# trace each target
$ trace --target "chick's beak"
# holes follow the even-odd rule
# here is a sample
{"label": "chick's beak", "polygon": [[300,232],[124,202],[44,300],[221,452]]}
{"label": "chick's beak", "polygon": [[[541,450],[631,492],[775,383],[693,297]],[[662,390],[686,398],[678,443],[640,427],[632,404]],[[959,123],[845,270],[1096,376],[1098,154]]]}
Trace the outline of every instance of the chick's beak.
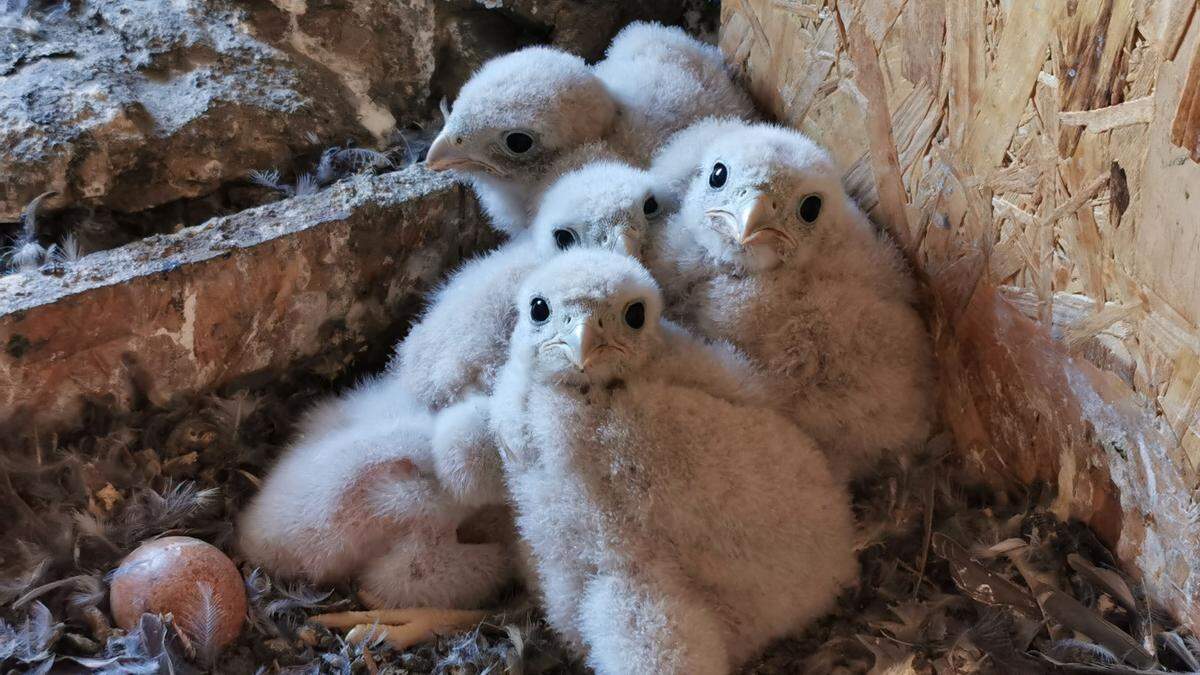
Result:
{"label": "chick's beak", "polygon": [[456,149],[454,139],[442,132],[435,138],[426,155],[425,163],[428,168],[434,171],[444,171],[464,164],[470,159]]}
{"label": "chick's beak", "polygon": [[734,235],[744,245],[752,243],[773,222],[775,215],[775,208],[774,201],[769,194],[755,191],[743,201],[737,216],[738,231]]}
{"label": "chick's beak", "polygon": [[601,330],[592,318],[588,317],[573,329],[564,339],[569,357],[573,364],[581,370],[586,370],[593,360],[597,352],[606,344]]}

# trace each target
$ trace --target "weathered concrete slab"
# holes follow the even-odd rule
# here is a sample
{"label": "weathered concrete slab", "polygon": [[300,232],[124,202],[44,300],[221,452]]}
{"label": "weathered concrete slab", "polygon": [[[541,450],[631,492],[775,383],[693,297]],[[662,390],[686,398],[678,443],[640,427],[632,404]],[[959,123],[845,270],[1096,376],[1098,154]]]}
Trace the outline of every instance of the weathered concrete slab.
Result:
{"label": "weathered concrete slab", "polygon": [[283,372],[289,365],[320,354],[333,369],[387,331],[448,268],[470,252],[492,244],[494,237],[478,212],[471,194],[447,179],[417,167],[380,176],[361,176],[310,195],[275,203],[83,258],[58,276],[36,271],[0,278],[0,429],[63,427],[79,412],[82,396],[113,397],[112,404],[123,410],[142,395],[159,404],[176,394],[205,391],[254,372]]}

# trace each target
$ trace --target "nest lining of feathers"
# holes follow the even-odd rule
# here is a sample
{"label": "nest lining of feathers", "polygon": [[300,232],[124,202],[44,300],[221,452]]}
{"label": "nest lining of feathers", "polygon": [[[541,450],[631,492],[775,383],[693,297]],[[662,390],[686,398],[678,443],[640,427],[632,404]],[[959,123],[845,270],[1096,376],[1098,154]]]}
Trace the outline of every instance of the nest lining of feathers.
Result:
{"label": "nest lining of feathers", "polygon": [[[0,666],[5,671],[57,672],[472,673],[585,673],[539,617],[532,601],[518,588],[509,589],[477,628],[398,652],[381,639],[353,640],[310,619],[315,614],[363,609],[352,587],[322,588],[282,579],[239,562],[249,598],[249,617],[237,641],[217,654],[206,648],[206,636],[178,625],[173,616],[145,615],[129,633],[115,628],[107,604],[107,578],[123,556],[147,539],[180,533],[206,540],[232,555],[232,523],[291,434],[294,419],[329,389],[328,383],[298,379],[264,389],[185,399],[165,408],[148,407],[123,417],[112,417],[102,402],[90,406],[79,435],[38,439],[0,454],[0,500],[5,514],[0,547]],[[948,435],[932,438],[922,458],[907,466],[889,465],[856,489],[855,508],[861,523],[862,583],[843,595],[837,611],[803,633],[775,644],[744,670],[756,674],[808,672],[939,673],[1013,672],[1120,673],[1200,671],[1200,643],[1148,603],[1137,583],[1117,571],[1114,557],[1084,524],[1060,522],[1049,509],[1052,495],[1033,485],[1018,495],[964,487]]]}

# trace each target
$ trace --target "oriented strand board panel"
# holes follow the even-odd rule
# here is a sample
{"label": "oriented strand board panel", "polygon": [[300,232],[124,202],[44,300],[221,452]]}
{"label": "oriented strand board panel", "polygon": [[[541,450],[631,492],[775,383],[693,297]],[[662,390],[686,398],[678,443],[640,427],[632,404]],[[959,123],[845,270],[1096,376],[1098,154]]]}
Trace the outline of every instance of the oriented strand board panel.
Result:
{"label": "oriented strand board panel", "polygon": [[1194,0],[727,0],[722,7],[721,47],[762,107],[825,144],[844,168],[846,185],[902,245],[927,284],[940,369],[944,418],[980,476],[1021,484],[1044,479],[1057,487],[1060,515],[1086,520],[1114,544],[1131,572],[1140,575],[1158,602],[1195,628],[1200,628],[1200,238],[1200,21]]}

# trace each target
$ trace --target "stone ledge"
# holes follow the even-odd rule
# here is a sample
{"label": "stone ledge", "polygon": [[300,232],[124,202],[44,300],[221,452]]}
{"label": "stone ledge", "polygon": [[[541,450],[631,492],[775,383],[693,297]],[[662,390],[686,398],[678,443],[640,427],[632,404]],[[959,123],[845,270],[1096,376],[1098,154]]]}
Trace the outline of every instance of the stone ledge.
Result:
{"label": "stone ledge", "polygon": [[61,274],[27,273],[0,278],[0,427],[43,430],[69,426],[86,397],[101,397],[121,411],[143,398],[160,405],[179,394],[207,391],[250,374],[284,372],[289,366],[318,355],[335,370],[354,354],[391,333],[428,288],[465,255],[494,243],[495,239],[468,192],[447,179],[416,167],[380,176],[361,176],[314,194],[265,205],[172,234],[152,237],[123,247],[87,256]]}

